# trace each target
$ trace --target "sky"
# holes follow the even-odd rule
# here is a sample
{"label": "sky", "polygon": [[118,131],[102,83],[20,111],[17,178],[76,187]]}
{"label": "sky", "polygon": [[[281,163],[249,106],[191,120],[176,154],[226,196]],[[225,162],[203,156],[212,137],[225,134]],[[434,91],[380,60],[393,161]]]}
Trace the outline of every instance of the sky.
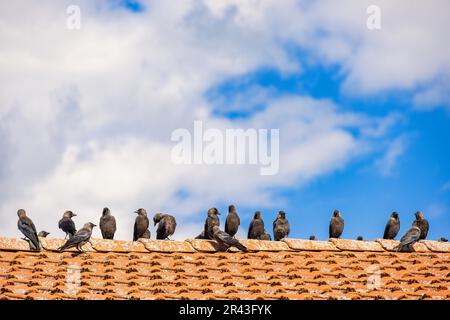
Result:
{"label": "sky", "polygon": [[[341,0],[305,1],[256,1],[189,0],[171,1],[118,0],[22,1],[0,2],[0,235],[19,237],[16,211],[25,208],[39,230],[48,230],[53,238],[65,236],[56,225],[66,209],[79,215],[73,219],[78,227],[89,221],[98,222],[103,208],[109,206],[118,223],[117,239],[131,239],[136,209],[144,206],[151,217],[156,212],[172,213],[179,223],[173,239],[182,240],[200,234],[208,208],[217,207],[222,214],[222,227],[229,204],[235,204],[242,221],[237,237],[244,237],[254,212],[260,209],[269,232],[278,211],[284,209],[291,226],[290,237],[327,239],[329,220],[334,209],[339,209],[346,223],[342,238],[354,239],[360,235],[369,240],[382,237],[385,225],[392,211],[399,212],[401,224],[399,238],[411,225],[416,211],[421,210],[430,223],[429,239],[450,236],[450,50],[448,40],[450,3],[446,0],[388,1]],[[221,130],[241,128],[280,129],[279,171],[276,175],[262,176],[256,165],[176,165],[171,160],[171,133],[178,128],[192,129],[195,120],[202,121],[205,127]],[[369,4],[380,7],[381,29],[370,30],[366,24]],[[72,14],[66,10],[73,4],[80,9],[80,29],[70,29],[66,23]],[[93,237],[101,237],[98,228]],[[150,228],[154,240],[155,227]]]}

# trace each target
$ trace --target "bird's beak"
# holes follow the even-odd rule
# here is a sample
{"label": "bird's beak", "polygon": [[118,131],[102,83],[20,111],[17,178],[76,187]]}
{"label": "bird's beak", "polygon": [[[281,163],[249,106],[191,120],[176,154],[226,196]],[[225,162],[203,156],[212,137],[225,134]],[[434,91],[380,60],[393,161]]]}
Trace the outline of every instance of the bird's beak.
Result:
{"label": "bird's beak", "polygon": [[134,213],[138,213],[138,210],[137,210],[135,211],[134,212]]}
{"label": "bird's beak", "polygon": [[156,226],[157,222],[154,222],[154,226]]}
{"label": "bird's beak", "polygon": [[221,215],[221,213],[219,212],[216,213],[219,215]]}
{"label": "bird's beak", "polygon": [[77,214],[73,214],[72,216],[77,216]]}

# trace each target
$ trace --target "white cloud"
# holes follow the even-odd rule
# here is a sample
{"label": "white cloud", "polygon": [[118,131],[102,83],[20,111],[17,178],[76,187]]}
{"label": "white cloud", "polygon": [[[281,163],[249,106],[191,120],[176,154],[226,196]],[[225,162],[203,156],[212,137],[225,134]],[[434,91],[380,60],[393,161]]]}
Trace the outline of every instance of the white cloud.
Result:
{"label": "white cloud", "polygon": [[[179,217],[180,234],[193,234],[192,230],[180,226],[190,223],[202,225],[203,218],[196,215],[212,206],[233,201],[240,205],[260,207],[284,203],[273,189],[305,183],[314,178],[340,168],[366,150],[372,139],[382,137],[393,123],[354,113],[344,113],[329,101],[296,96],[286,97],[271,97],[265,110],[247,119],[233,121],[212,116],[210,103],[203,97],[206,91],[227,78],[244,74],[261,67],[272,67],[284,73],[301,72],[303,65],[286,52],[284,44],[291,42],[308,49],[327,64],[340,63],[348,73],[347,84],[368,92],[426,82],[437,69],[446,70],[447,56],[444,52],[436,53],[436,41],[441,44],[440,15],[430,27],[419,18],[417,28],[424,28],[423,35],[433,34],[426,52],[415,50],[416,44],[401,35],[406,20],[388,19],[382,34],[370,37],[365,29],[365,10],[359,16],[359,4],[347,11],[331,2],[315,4],[269,1],[252,2],[182,1],[176,4],[159,1],[148,3],[146,12],[132,15],[124,10],[110,11],[92,1],[80,1],[82,23],[79,32],[66,29],[66,8],[69,2],[41,1],[37,3],[15,1],[0,4],[0,150],[2,157],[0,190],[1,194],[0,221],[2,234],[16,234],[15,213],[19,207],[26,207],[40,229],[48,229],[54,236],[59,235],[56,224],[63,211],[69,208],[78,213],[77,225],[89,220],[98,221],[102,206],[109,205],[120,223],[118,237],[130,239],[135,208],[143,206],[151,213],[157,210],[173,212]],[[170,132],[179,127],[191,128],[194,119],[201,119],[209,126],[221,129],[238,127],[279,128],[281,133],[280,175],[262,178],[257,167],[241,166],[173,166],[170,161]],[[406,53],[412,56],[406,65],[396,65],[391,59],[404,61]],[[395,72],[395,77],[386,77],[386,71]],[[187,192],[187,197],[177,196],[180,190]],[[397,15],[403,12],[397,8],[391,12]],[[419,68],[413,72],[405,72],[410,68]]]}
{"label": "white cloud", "polygon": [[388,146],[386,151],[382,158],[378,159],[375,163],[375,165],[379,171],[383,176],[390,176],[395,168],[395,166],[400,158],[406,151],[409,140],[408,136],[402,135],[393,140]]}

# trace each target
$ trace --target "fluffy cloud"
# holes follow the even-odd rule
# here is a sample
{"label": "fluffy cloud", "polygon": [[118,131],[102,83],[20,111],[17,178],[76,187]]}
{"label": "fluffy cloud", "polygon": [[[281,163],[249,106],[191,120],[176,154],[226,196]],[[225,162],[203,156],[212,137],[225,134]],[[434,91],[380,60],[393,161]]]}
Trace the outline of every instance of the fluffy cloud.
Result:
{"label": "fluffy cloud", "polygon": [[[180,220],[190,224],[177,237],[194,236],[201,227],[202,218],[198,214],[211,206],[231,201],[248,206],[266,206],[284,201],[275,190],[307,182],[316,177],[343,167],[356,156],[369,151],[372,140],[381,138],[393,121],[370,118],[362,114],[344,113],[330,101],[313,99],[305,96],[270,97],[263,110],[245,119],[233,120],[214,116],[205,92],[226,79],[254,71],[261,67],[272,67],[283,73],[301,72],[303,62],[291,56],[285,46],[291,42],[312,52],[314,57],[326,64],[339,63],[347,74],[346,87],[351,91],[371,92],[392,88],[406,88],[429,81],[437,70],[447,70],[448,55],[435,51],[435,41],[441,40],[440,18],[430,25],[419,19],[418,26],[425,38],[432,33],[428,52],[414,50],[416,43],[401,34],[407,20],[387,18],[380,35],[369,34],[365,26],[365,7],[352,4],[349,11],[333,2],[310,3],[265,1],[248,2],[182,1],[176,4],[160,1],[145,3],[145,12],[133,14],[124,9],[110,9],[106,2],[81,1],[81,29],[77,31],[66,29],[66,9],[70,1],[41,1],[37,3],[15,1],[0,4],[0,89],[0,151],[1,233],[15,234],[15,211],[20,207],[28,208],[38,227],[59,235],[56,223],[63,211],[69,208],[80,214],[78,224],[90,220],[97,221],[103,206],[109,205],[120,222],[119,238],[131,238],[134,208],[144,206],[149,212],[162,211],[174,212]],[[207,126],[217,128],[280,128],[280,174],[268,177],[260,176],[258,166],[175,166],[170,160],[170,133],[177,128],[191,128],[195,119],[203,120]],[[392,65],[392,51],[401,63],[409,55],[410,65]],[[385,71],[395,71],[395,77],[387,77]],[[383,4],[389,11],[394,5],[387,2]],[[399,16],[402,11],[396,7],[392,12]],[[409,67],[418,67],[415,72],[407,72]],[[433,54],[427,61],[423,55]]]}

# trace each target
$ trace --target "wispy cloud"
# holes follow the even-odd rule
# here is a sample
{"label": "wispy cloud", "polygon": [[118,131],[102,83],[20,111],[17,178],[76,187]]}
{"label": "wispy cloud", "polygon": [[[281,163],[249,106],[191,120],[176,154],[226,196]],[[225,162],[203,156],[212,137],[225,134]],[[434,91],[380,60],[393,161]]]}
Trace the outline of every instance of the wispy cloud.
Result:
{"label": "wispy cloud", "polygon": [[409,137],[406,135],[401,135],[390,142],[385,153],[381,158],[376,160],[375,165],[381,175],[386,176],[390,176],[393,172],[397,163],[400,158],[405,152],[407,148],[409,141]]}

